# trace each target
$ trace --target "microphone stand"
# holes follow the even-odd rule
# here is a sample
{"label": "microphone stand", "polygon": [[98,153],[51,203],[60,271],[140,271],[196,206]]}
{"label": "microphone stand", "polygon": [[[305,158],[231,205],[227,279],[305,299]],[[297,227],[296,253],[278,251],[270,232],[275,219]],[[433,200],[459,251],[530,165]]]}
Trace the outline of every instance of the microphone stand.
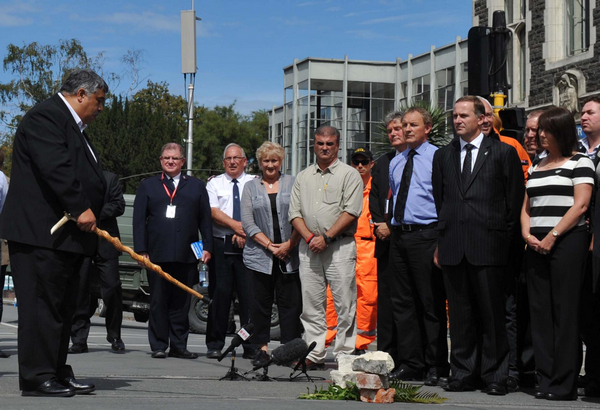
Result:
{"label": "microphone stand", "polygon": [[231,362],[231,366],[226,375],[219,379],[220,380],[229,380],[233,381],[242,379],[248,381],[250,380],[247,378],[242,374],[238,372],[238,370],[235,366],[236,350],[235,352],[235,348],[232,352]]}
{"label": "microphone stand", "polygon": [[[307,381],[312,382],[316,380],[322,381],[326,380],[324,377],[316,376],[311,377],[307,372],[306,358],[302,358],[295,366],[289,376],[289,381],[293,381],[301,377],[306,378]],[[298,370],[300,371],[298,374],[294,375]]]}

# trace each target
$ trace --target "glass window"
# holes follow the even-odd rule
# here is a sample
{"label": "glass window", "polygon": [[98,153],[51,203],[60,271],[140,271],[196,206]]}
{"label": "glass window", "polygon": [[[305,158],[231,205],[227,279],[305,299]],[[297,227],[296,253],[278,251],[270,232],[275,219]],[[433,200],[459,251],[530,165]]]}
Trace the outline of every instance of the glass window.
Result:
{"label": "glass window", "polygon": [[565,16],[566,20],[565,24],[566,32],[566,50],[567,56],[572,56],[587,51],[589,47],[589,19],[588,15],[589,7],[589,0],[565,0],[565,5],[566,11]]}
{"label": "glass window", "polygon": [[412,87],[413,93],[412,97],[414,101],[418,101],[422,100],[429,101],[430,99],[430,75],[428,74],[418,78],[413,79],[412,83],[413,89]]}
{"label": "glass window", "polygon": [[370,97],[370,83],[365,82],[348,81],[348,95],[351,95],[355,97],[368,98]]}
{"label": "glass window", "polygon": [[380,83],[372,83],[372,97],[374,98],[393,99],[394,97],[395,88],[394,84]]}

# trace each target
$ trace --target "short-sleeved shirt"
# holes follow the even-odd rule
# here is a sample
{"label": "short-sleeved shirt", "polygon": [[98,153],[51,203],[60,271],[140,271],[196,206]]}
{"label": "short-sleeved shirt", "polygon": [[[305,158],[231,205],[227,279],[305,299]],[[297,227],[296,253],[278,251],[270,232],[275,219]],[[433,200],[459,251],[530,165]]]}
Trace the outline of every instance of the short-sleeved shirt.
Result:
{"label": "short-sleeved shirt", "polygon": [[[360,174],[353,168],[338,160],[322,171],[317,164],[308,167],[297,175],[292,191],[289,214],[290,223],[294,218],[302,218],[310,231],[317,235],[322,235],[334,225],[344,211],[357,218],[361,216],[363,197],[363,183]],[[355,220],[341,235],[355,235],[357,224]]]}
{"label": "short-sleeved shirt", "polygon": [[[580,184],[587,184],[594,185],[594,166],[591,160],[584,154],[578,153],[572,157],[559,167],[547,170],[538,170],[539,164],[532,166],[529,171],[529,176],[526,188],[529,199],[530,209],[530,233],[535,234],[547,234],[558,224],[565,214],[574,205],[574,186]],[[577,227],[585,228],[585,215],[578,221]]]}
{"label": "short-sleeved shirt", "polygon": [[[231,177],[225,173],[224,173],[210,179],[207,184],[207,190],[211,208],[216,208],[220,210],[230,217],[233,217],[233,188],[234,184]],[[234,233],[231,229],[220,224],[214,223],[213,226],[213,236],[221,238],[225,238],[226,235],[230,235]],[[237,178],[240,197],[240,204],[245,183],[255,178],[255,176],[244,173]]]}

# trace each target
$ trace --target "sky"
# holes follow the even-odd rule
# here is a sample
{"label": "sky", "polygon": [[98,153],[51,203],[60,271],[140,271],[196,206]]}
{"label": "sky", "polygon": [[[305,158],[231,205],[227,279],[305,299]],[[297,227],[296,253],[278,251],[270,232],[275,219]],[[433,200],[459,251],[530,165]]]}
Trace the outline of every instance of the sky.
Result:
{"label": "sky", "polygon": [[[120,74],[126,72],[120,58],[130,50],[140,51],[142,58],[140,77],[157,82],[167,81],[172,94],[186,94],[181,67],[180,11],[195,8],[199,21],[196,28],[197,68],[194,99],[197,104],[210,107],[235,103],[236,110],[246,115],[258,109],[270,109],[283,103],[283,68],[307,57],[343,59],[346,54],[350,60],[393,61],[429,52],[431,46],[440,47],[454,42],[457,36],[465,39],[472,24],[472,0],[325,0],[317,1],[295,0],[124,0],[80,1],[64,0],[0,0],[0,54],[4,60],[9,43],[20,46],[34,42],[46,45],[57,45],[60,39],[78,39],[90,57],[104,52],[103,70]],[[0,70],[0,84],[12,80],[11,73]],[[130,80],[123,79],[116,92],[127,92]]]}

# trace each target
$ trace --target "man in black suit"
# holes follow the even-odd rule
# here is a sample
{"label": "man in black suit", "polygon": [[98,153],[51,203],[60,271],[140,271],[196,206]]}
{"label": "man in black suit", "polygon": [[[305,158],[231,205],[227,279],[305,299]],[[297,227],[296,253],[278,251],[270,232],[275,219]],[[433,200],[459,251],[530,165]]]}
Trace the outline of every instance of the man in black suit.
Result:
{"label": "man in black suit", "polygon": [[[438,217],[438,246],[433,258],[442,269],[449,305],[450,323],[452,380],[445,389],[452,391],[473,390],[480,369],[481,377],[487,386],[485,390],[490,395],[506,395],[509,349],[505,323],[504,280],[510,242],[518,223],[524,192],[524,181],[519,159],[515,150],[508,145],[483,136],[481,129],[484,119],[485,108],[476,96],[464,96],[455,103],[453,115],[455,131],[458,136],[448,146],[436,151],[433,162],[433,191]],[[481,363],[478,363],[478,340],[481,336]]]}
{"label": "man in black suit", "polygon": [[[158,264],[173,277],[189,287],[198,282],[198,261],[190,245],[199,240],[198,231],[202,234],[203,247],[202,262],[208,264],[213,248],[213,238],[211,213],[208,196],[204,182],[180,172],[185,162],[182,145],[169,143],[162,147],[160,160],[163,172],[156,176],[143,180],[138,189],[134,203],[133,226],[134,251]],[[189,333],[188,315],[191,299],[188,293],[154,273],[150,273],[148,277],[151,295],[148,330],[149,340],[153,358],[166,358],[166,349],[170,348],[168,356],[186,359],[196,359],[198,354],[187,351],[187,341]]]}
{"label": "man in black suit", "polygon": [[[59,93],[29,110],[20,123],[15,136],[13,147],[11,186],[0,219],[0,237],[8,240],[12,270],[18,299],[19,328],[18,332],[19,385],[24,396],[70,396],[95,391],[94,385],[81,383],[76,380],[70,366],[66,364],[71,325],[75,304],[80,269],[85,257],[95,254],[98,238],[93,232],[104,201],[105,183],[99,157],[83,130],[102,110],[108,90],[107,84],[92,70],[76,70],[69,75]],[[49,234],[52,227],[63,215],[65,211],[78,219],[76,224],[68,223],[53,235]]]}
{"label": "man in black suit", "polygon": [[[90,328],[90,319],[93,315],[97,307],[97,300],[91,298],[90,291],[90,283],[92,275],[99,275],[101,286],[101,296],[106,307],[105,321],[107,333],[107,340],[111,345],[112,351],[123,351],[125,346],[121,338],[121,328],[123,311],[122,300],[122,291],[118,263],[118,258],[121,253],[109,242],[105,240],[99,240],[97,253],[92,257],[86,257],[81,269],[79,291],[71,332],[71,337],[73,344],[69,349],[69,353],[73,354],[84,353],[88,351],[87,341]],[[104,203],[98,222],[98,227],[108,232],[111,236],[120,238],[117,217],[123,215],[126,206],[118,176],[108,171],[103,171],[107,186]]]}
{"label": "man in black suit", "polygon": [[389,224],[392,217],[388,218],[388,210],[390,198],[389,181],[389,163],[399,153],[406,149],[406,142],[403,135],[401,122],[403,113],[399,111],[388,113],[385,119],[388,137],[393,150],[379,157],[375,162],[372,173],[371,191],[369,197],[369,207],[375,227],[376,242],[374,255],[377,260],[378,283],[377,326],[377,344],[378,350],[388,352],[396,364],[398,359],[397,344],[397,331],[393,320],[391,304],[389,278],[393,270],[389,265],[389,248],[391,233]]}

